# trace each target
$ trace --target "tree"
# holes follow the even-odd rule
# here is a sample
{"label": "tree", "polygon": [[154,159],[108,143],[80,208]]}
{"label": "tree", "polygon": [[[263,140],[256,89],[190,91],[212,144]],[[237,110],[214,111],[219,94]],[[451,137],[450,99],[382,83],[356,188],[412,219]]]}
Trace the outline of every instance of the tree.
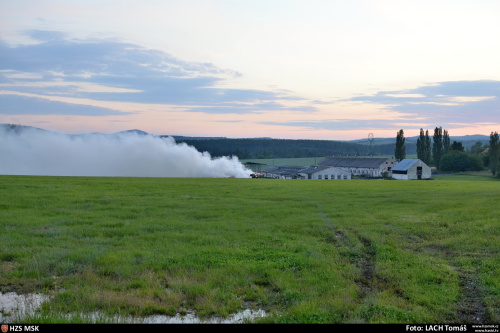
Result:
{"label": "tree", "polygon": [[421,127],[419,137],[417,140],[417,158],[425,162],[424,160],[425,156],[425,136],[424,131]]}
{"label": "tree", "polygon": [[470,171],[478,171],[483,170],[483,166],[481,158],[478,156],[471,155],[464,152],[456,151],[452,151],[451,153],[445,154],[441,157],[440,164],[440,170],[445,171],[457,172]]}
{"label": "tree", "polygon": [[432,156],[436,165],[436,166],[439,170],[439,162],[443,153],[443,137],[442,128],[440,127],[436,127],[434,131],[433,142],[432,152]]}
{"label": "tree", "polygon": [[451,149],[450,140],[450,138],[447,130],[443,130],[443,155],[449,153]]}
{"label": "tree", "polygon": [[491,132],[490,136],[489,147],[489,159],[490,169],[493,176],[495,176],[498,170],[499,165],[500,149],[500,140],[498,132]]}
{"label": "tree", "polygon": [[419,137],[417,140],[417,158],[421,160],[426,164],[430,164],[431,156],[431,142],[429,136],[428,130],[426,130],[425,135],[423,130],[421,127]]}
{"label": "tree", "polygon": [[487,147],[483,146],[483,144],[479,141],[478,140],[475,144],[470,147],[469,152],[474,155],[478,155],[484,152]]}
{"label": "tree", "polygon": [[431,141],[430,139],[428,130],[426,130],[425,137],[425,153],[424,157],[423,162],[429,165],[431,161]]}
{"label": "tree", "polygon": [[453,141],[452,146],[451,144],[451,149],[452,153],[453,151],[464,152],[465,150],[465,149],[462,144],[461,142]]}
{"label": "tree", "polygon": [[401,129],[397,134],[396,140],[395,155],[395,159],[398,160],[402,160],[406,158],[406,153],[405,142],[404,131]]}

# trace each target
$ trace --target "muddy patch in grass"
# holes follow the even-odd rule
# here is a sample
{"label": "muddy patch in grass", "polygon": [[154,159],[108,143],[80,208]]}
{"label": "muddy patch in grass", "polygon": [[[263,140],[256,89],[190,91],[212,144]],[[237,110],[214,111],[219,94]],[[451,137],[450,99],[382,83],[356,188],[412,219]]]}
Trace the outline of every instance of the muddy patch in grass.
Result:
{"label": "muddy patch in grass", "polygon": [[461,300],[457,308],[459,321],[465,323],[480,323],[491,322],[487,312],[487,308],[482,299],[480,285],[471,275],[461,274],[460,277],[460,285],[462,293],[461,296]]}
{"label": "muddy patch in grass", "polygon": [[50,299],[50,296],[45,295],[41,294],[35,294],[19,295],[13,292],[6,293],[0,293],[0,322],[9,322],[19,320],[26,316],[33,315],[35,312],[42,304]]}

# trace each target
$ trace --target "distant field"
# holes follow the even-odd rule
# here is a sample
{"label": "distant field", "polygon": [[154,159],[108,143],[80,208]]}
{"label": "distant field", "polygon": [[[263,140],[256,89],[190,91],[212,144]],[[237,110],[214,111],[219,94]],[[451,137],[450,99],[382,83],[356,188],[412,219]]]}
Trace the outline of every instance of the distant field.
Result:
{"label": "distant field", "polygon": [[261,164],[253,167],[253,171],[258,171],[275,166],[284,165],[290,165],[307,166],[314,165],[320,162],[324,157],[308,157],[304,158],[288,158],[266,159],[249,159],[241,160],[242,163],[248,162]]}
{"label": "distant field", "polygon": [[483,171],[477,171],[465,172],[449,174],[438,173],[434,173],[433,179],[440,180],[454,180],[477,181],[500,181],[500,178],[493,178],[491,173],[488,169]]}
{"label": "distant field", "polygon": [[[100,321],[113,322],[113,315],[128,316],[173,315],[193,311],[201,317],[226,316],[244,309],[264,309],[268,315],[257,322],[274,323],[494,323],[500,322],[500,183],[492,177],[443,176],[431,181],[355,180],[351,181],[244,179],[52,177],[0,176],[0,292],[43,293],[52,297],[37,313],[25,319],[23,323],[70,322],[88,322],[84,314],[101,313]],[[83,315],[68,319],[67,313]]]}
{"label": "distant field", "polygon": [[[259,166],[255,166],[253,171],[259,171],[258,167],[262,170],[269,168],[273,166],[288,165],[292,165],[305,166],[316,165],[326,157],[322,156],[320,157],[316,157],[294,158],[287,158],[265,159],[245,159],[240,161],[244,163],[247,162],[259,163],[263,165]],[[380,157],[392,158],[392,156],[375,156]],[[407,158],[416,158],[416,156],[407,156]]]}

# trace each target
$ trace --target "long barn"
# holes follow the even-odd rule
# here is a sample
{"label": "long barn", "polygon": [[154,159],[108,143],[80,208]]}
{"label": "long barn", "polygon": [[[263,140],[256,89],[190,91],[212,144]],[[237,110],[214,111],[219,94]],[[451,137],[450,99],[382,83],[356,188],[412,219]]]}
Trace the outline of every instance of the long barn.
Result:
{"label": "long barn", "polygon": [[303,178],[308,179],[329,179],[333,180],[337,179],[338,180],[343,179],[343,180],[347,179],[351,179],[351,173],[343,169],[334,167],[326,166],[310,166],[312,167],[305,168],[299,171],[299,173]]}
{"label": "long barn", "polygon": [[321,166],[325,166],[341,168],[350,172],[354,176],[377,177],[382,177],[386,171],[389,175],[391,172],[393,167],[397,164],[396,160],[389,158],[371,158],[349,157],[335,157],[333,156],[324,158],[318,165]]}

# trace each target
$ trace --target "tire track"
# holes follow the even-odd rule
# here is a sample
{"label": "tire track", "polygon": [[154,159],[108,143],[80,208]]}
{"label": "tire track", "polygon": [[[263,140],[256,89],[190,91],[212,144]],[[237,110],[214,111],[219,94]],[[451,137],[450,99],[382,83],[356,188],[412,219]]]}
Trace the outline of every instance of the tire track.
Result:
{"label": "tire track", "polygon": [[[349,261],[359,269],[360,273],[359,277],[354,281],[359,288],[360,298],[363,299],[367,297],[375,291],[375,251],[370,240],[354,233],[357,239],[363,246],[358,256],[354,258],[349,258]],[[350,245],[346,235],[341,231],[336,229],[335,225],[333,223],[325,213],[320,205],[317,205],[321,216],[325,222],[328,228],[332,231],[332,235],[328,237],[327,242],[338,244],[350,248]]]}
{"label": "tire track", "polygon": [[477,278],[470,274],[464,274],[459,272],[460,285],[461,291],[461,299],[457,307],[459,323],[478,324],[487,323],[492,322],[488,314],[486,305],[482,300],[480,285],[477,281]]}
{"label": "tire track", "polygon": [[356,235],[359,240],[363,245],[363,254],[360,259],[355,263],[361,272],[361,277],[355,281],[360,288],[361,297],[364,298],[366,297],[375,291],[375,251],[371,243],[368,239]]}
{"label": "tire track", "polygon": [[483,299],[483,293],[481,284],[479,283],[479,279],[476,273],[472,271],[464,271],[453,257],[454,254],[440,246],[427,246],[423,250],[431,255],[435,256],[438,255],[449,264],[457,274],[459,279],[459,284],[460,294],[458,302],[456,306],[456,322],[463,324],[479,324],[492,322],[492,318],[488,312],[488,308]]}

